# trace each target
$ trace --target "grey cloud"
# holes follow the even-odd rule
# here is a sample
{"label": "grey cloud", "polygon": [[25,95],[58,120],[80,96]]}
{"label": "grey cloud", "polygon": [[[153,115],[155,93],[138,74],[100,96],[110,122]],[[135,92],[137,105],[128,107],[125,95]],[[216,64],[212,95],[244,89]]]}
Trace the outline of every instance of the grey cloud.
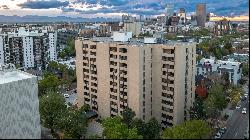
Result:
{"label": "grey cloud", "polygon": [[64,7],[69,5],[69,2],[68,1],[62,2],[57,0],[47,1],[43,0],[40,0],[36,1],[28,1],[17,5],[20,6],[22,8],[37,9],[44,9],[55,8]]}
{"label": "grey cloud", "polygon": [[6,10],[8,10],[10,8],[6,5],[2,5],[1,7]]}

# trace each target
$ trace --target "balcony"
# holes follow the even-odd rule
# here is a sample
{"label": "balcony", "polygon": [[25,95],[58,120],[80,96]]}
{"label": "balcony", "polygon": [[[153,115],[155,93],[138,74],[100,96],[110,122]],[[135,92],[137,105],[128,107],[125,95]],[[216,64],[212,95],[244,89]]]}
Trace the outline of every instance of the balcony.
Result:
{"label": "balcony", "polygon": [[110,75],[111,80],[114,80],[112,79],[117,80],[117,76],[113,75]]}
{"label": "balcony", "polygon": [[111,117],[112,115],[117,116],[118,114],[118,113],[111,110]]}
{"label": "balcony", "polygon": [[166,94],[173,95],[174,95],[174,92],[170,90],[165,91],[168,93]]}
{"label": "balcony", "polygon": [[82,48],[88,48],[88,44],[83,44]]}
{"label": "balcony", "polygon": [[127,66],[123,67],[125,66],[121,66],[120,69],[121,70],[127,71]]}
{"label": "balcony", "polygon": [[[173,113],[163,110],[161,110],[161,113],[165,115],[172,116],[173,116]],[[165,121],[167,119],[163,117],[162,117]],[[170,120],[169,118],[168,120]]]}
{"label": "balcony", "polygon": [[[162,85],[166,87],[168,86],[168,83],[166,82],[162,82]],[[167,89],[162,89],[165,90]]]}
{"label": "balcony", "polygon": [[119,52],[122,53],[127,53],[127,49],[125,48],[119,48]]}
{"label": "balcony", "polygon": [[168,84],[168,87],[170,87],[174,88],[174,84]]}
{"label": "balcony", "polygon": [[117,109],[119,107],[116,105],[111,104],[111,108],[113,108]]}
{"label": "balcony", "polygon": [[[112,65],[110,63],[110,68],[116,69],[117,67],[118,66]],[[113,73],[112,71],[111,73]]]}
{"label": "balcony", "polygon": [[170,72],[174,73],[175,72],[174,69],[168,69],[168,72]]}
{"label": "balcony", "polygon": [[112,98],[110,98],[110,101],[117,102],[119,100]]}
{"label": "balcony", "polygon": [[174,102],[174,100],[170,98],[162,96],[162,99],[167,101]]}
{"label": "balcony", "polygon": [[110,57],[110,61],[115,62],[117,63],[118,61],[116,58],[112,57]]}
{"label": "balcony", "polygon": [[83,63],[88,63],[88,61],[89,63],[88,58],[84,59],[83,58]]}
{"label": "balcony", "polygon": [[127,96],[123,96],[123,99],[127,100],[129,98]]}
{"label": "balcony", "polygon": [[174,54],[171,54],[165,53],[164,56],[169,57],[174,57]]}
{"label": "balcony", "polygon": [[165,64],[171,65],[175,65],[174,62],[175,61],[166,61]]}
{"label": "balcony", "polygon": [[116,88],[112,86],[111,88],[110,86],[110,92],[115,93],[113,94],[117,94],[117,89]]}
{"label": "balcony", "polygon": [[174,107],[170,105],[162,103],[162,106],[170,109],[174,109]]}
{"label": "balcony", "polygon": [[94,49],[95,50],[96,49],[96,45],[90,45],[90,49]]}
{"label": "balcony", "polygon": [[175,78],[173,77],[175,76],[168,76],[168,77],[169,80],[173,80],[173,82]]}
{"label": "balcony", "polygon": [[110,52],[117,52],[117,48],[115,47],[110,47]]}

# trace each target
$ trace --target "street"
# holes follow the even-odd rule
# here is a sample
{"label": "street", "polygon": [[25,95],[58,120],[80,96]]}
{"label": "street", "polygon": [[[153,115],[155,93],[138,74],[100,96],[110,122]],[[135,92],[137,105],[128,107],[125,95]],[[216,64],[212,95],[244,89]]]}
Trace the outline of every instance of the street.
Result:
{"label": "street", "polygon": [[68,103],[68,102],[72,104],[73,105],[77,97],[77,94],[73,91],[75,90],[70,90],[72,91],[68,91],[63,94],[69,94],[69,97],[67,98],[65,98],[66,103]]}
{"label": "street", "polygon": [[[227,129],[226,133],[222,136],[222,139],[243,139],[246,131],[249,126],[249,95],[245,101],[241,101],[241,108],[239,109],[235,109],[231,118],[228,120],[227,125],[226,124]],[[247,113],[246,114],[242,114],[242,109],[245,108],[247,109]],[[245,88],[244,87],[245,91],[249,91],[247,90],[249,89]]]}

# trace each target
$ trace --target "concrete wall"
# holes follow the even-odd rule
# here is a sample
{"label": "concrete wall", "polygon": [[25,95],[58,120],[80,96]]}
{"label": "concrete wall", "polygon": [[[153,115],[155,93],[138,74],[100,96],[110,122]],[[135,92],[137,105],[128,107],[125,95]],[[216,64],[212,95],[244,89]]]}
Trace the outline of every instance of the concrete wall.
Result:
{"label": "concrete wall", "polygon": [[8,83],[4,84],[0,84],[0,94],[1,92],[0,99],[0,139],[41,139],[41,134],[40,117],[39,110],[38,89],[37,78],[35,77],[33,78],[27,79]]}

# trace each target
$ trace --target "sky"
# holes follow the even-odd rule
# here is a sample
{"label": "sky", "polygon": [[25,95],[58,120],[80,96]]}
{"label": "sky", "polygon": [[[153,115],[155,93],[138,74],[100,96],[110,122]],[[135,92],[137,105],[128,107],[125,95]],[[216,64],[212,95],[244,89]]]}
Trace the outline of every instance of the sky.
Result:
{"label": "sky", "polygon": [[112,17],[116,18],[124,14],[128,13],[135,16],[136,15],[155,16],[164,14],[164,8],[167,3],[171,3],[174,4],[175,10],[177,12],[179,8],[185,8],[187,13],[195,12],[196,5],[199,3],[206,3],[207,12],[213,13],[219,16],[230,16],[249,15],[249,10],[248,6],[249,4],[248,0],[0,0],[0,15],[12,16],[14,15],[23,16],[28,15],[51,16],[49,17],[58,16],[81,17],[87,18],[98,17]]}

